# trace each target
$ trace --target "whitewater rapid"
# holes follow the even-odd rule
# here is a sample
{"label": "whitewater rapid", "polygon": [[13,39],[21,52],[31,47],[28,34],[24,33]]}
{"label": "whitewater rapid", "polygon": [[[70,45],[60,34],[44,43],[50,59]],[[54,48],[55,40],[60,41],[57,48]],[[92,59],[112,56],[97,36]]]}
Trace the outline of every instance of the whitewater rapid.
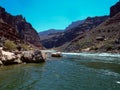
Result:
{"label": "whitewater rapid", "polygon": [[62,52],[62,55],[66,55],[75,56],[81,56],[94,57],[92,56],[97,57],[97,56],[100,57],[116,57],[120,58],[120,54],[116,54],[108,53],[85,53],[87,52],[83,53],[68,53]]}

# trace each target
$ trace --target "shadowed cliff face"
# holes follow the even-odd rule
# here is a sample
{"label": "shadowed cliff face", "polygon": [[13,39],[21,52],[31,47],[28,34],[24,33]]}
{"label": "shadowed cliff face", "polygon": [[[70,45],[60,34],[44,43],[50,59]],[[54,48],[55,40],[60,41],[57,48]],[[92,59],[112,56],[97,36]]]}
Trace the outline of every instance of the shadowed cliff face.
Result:
{"label": "shadowed cliff face", "polygon": [[[32,26],[32,25],[25,20],[26,19],[22,17],[22,15],[13,16],[10,14],[6,12],[4,8],[0,7],[0,22],[5,23],[15,29],[12,31],[14,31],[18,34],[17,37],[20,37],[18,38],[24,41],[34,45],[35,46],[42,48],[42,45],[40,43],[40,39],[37,32],[36,31]],[[1,33],[3,31],[5,31],[1,29]],[[7,31],[6,33],[8,33]]]}
{"label": "shadowed cliff face", "polygon": [[[119,7],[120,3],[119,1],[117,4],[111,7],[110,14],[111,17],[106,20],[106,21],[99,25],[95,28],[94,28],[90,31],[86,32],[81,35],[80,35],[69,43],[69,45],[64,45],[59,48],[67,51],[78,51],[78,52],[83,50],[87,50],[89,48],[88,52],[89,51],[96,51],[107,52],[105,51],[110,52],[120,52],[120,5]],[[85,37],[82,37],[83,36]]]}
{"label": "shadowed cliff face", "polygon": [[118,2],[110,8],[110,17],[112,17],[118,13],[119,11],[120,13],[120,2]]}
{"label": "shadowed cliff face", "polygon": [[71,41],[77,37],[78,36],[82,34],[86,31],[88,31],[94,28],[100,24],[108,18],[108,16],[103,16],[99,17],[91,17],[93,18],[89,17],[85,20],[83,20],[85,21],[75,27],[71,29],[69,29],[61,33],[59,33],[52,35],[48,38],[46,38],[43,40],[41,40],[41,42],[43,45],[44,46],[47,48],[59,47],[60,46]]}
{"label": "shadowed cliff face", "polygon": [[4,38],[1,37],[5,37],[11,40],[13,40],[17,42],[17,40],[18,42],[20,38],[18,33],[16,29],[7,24],[0,21],[0,40]]}

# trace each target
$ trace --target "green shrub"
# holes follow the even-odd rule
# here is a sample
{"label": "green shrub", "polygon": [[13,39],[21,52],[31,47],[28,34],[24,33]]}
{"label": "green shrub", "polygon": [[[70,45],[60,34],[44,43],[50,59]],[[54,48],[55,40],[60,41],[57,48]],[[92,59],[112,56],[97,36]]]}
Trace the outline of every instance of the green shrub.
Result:
{"label": "green shrub", "polygon": [[79,46],[82,48],[87,48],[93,46],[93,43],[89,41],[81,41],[83,42],[79,42]]}
{"label": "green shrub", "polygon": [[5,40],[4,45],[8,50],[16,50],[17,49],[17,45],[12,41],[8,40]]}
{"label": "green shrub", "polygon": [[109,44],[106,44],[105,46],[107,51],[112,50],[113,49],[113,45]]}
{"label": "green shrub", "polygon": [[91,50],[97,50],[98,48],[99,47],[93,46],[92,45]]}
{"label": "green shrub", "polygon": [[21,44],[21,48],[24,50],[30,50],[31,49],[29,45],[25,44]]}
{"label": "green shrub", "polygon": [[106,41],[105,43],[105,47],[107,51],[112,50],[114,47],[113,42],[109,40],[110,41]]}

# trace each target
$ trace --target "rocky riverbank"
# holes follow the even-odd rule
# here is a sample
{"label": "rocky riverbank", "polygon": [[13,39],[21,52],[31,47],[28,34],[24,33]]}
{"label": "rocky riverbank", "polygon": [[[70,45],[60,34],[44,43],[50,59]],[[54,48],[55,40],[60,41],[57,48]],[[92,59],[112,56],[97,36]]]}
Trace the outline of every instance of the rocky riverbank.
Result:
{"label": "rocky riverbank", "polygon": [[4,51],[1,47],[0,50],[0,65],[10,65],[15,64],[30,63],[38,63],[45,62],[45,58],[46,58],[45,54],[38,50],[33,50],[35,51],[31,50],[33,51],[14,51],[16,52]]}

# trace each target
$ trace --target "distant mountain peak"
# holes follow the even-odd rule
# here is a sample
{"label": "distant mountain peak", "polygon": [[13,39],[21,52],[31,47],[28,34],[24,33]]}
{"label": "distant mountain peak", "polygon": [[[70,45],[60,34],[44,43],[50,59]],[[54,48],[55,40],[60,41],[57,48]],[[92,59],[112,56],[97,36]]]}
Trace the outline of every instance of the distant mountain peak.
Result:
{"label": "distant mountain peak", "polygon": [[83,23],[84,23],[84,20],[80,20],[72,22],[68,27],[67,26],[65,30],[69,30],[74,28]]}
{"label": "distant mountain peak", "polygon": [[48,36],[49,34],[53,34],[61,32],[63,32],[63,30],[52,29],[48,29],[50,30],[47,30],[40,32],[39,33],[40,36]]}

